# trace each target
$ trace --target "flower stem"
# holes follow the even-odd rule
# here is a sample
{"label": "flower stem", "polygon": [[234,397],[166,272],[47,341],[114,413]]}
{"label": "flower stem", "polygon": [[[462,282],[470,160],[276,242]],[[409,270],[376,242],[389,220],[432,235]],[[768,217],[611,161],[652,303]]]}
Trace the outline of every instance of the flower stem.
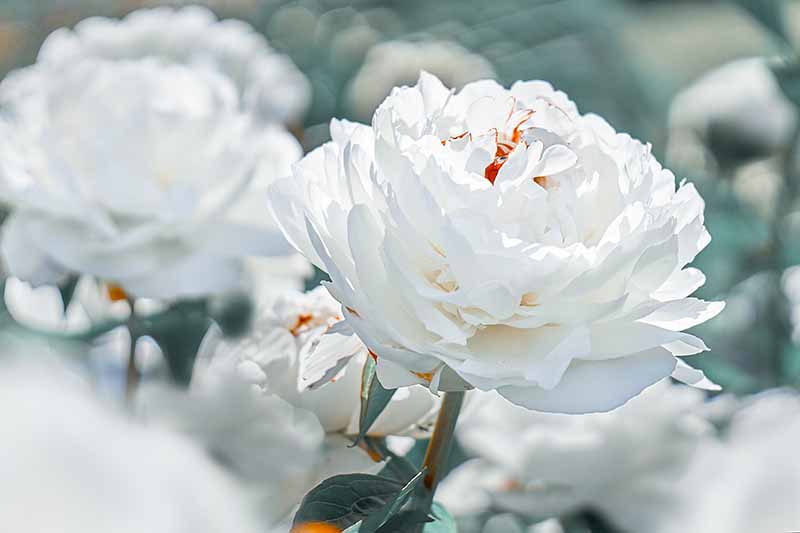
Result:
{"label": "flower stem", "polygon": [[126,388],[125,393],[127,402],[131,402],[139,385],[141,375],[136,363],[136,348],[138,337],[134,307],[134,301],[129,298],[128,301],[131,309],[128,321],[128,327],[130,339],[130,343],[128,361],[126,376]]}
{"label": "flower stem", "polygon": [[[459,414],[464,400],[465,393],[461,391],[445,393],[429,444],[424,458],[423,467],[427,469],[423,479],[423,487],[425,491],[425,497],[419,510],[430,513],[435,491],[444,474],[447,464],[454,437],[454,432]],[[422,533],[426,524],[418,524],[417,533]]]}

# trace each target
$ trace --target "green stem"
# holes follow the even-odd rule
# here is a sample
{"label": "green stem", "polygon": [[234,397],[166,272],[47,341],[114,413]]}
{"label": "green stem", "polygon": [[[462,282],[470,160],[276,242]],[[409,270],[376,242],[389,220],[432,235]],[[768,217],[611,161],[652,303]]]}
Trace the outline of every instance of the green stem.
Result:
{"label": "green stem", "polygon": [[136,363],[136,348],[138,337],[136,319],[134,308],[134,300],[128,299],[131,311],[128,321],[128,327],[130,338],[130,343],[126,376],[126,388],[125,392],[127,401],[130,402],[132,401],[141,379],[141,375]]}
{"label": "green stem", "polygon": [[[423,467],[427,469],[422,484],[425,491],[425,497],[419,509],[426,513],[430,513],[435,491],[445,471],[454,438],[454,433],[459,414],[466,394],[462,391],[445,393],[423,463]],[[415,533],[422,533],[426,524],[419,524]]]}

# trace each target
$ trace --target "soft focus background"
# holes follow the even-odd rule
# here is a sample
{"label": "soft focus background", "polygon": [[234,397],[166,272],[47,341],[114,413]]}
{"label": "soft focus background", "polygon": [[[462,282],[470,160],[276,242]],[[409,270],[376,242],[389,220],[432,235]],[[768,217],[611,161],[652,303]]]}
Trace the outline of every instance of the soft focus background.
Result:
{"label": "soft focus background", "polygon": [[[698,328],[711,351],[690,361],[726,391],[743,397],[778,387],[800,388],[800,212],[794,107],[786,101],[776,81],[760,63],[733,63],[740,59],[777,56],[800,46],[800,2],[772,2],[768,0],[715,1],[705,0],[307,0],[218,0],[202,2],[221,18],[241,18],[263,33],[274,48],[290,56],[312,83],[312,102],[303,122],[289,125],[307,151],[328,140],[328,123],[332,116],[365,122],[393,86],[415,83],[420,69],[429,70],[453,88],[480,78],[495,78],[507,86],[517,80],[543,79],[569,94],[583,112],[597,112],[618,129],[650,143],[657,158],[679,178],[694,181],[706,202],[706,225],[714,239],[695,263],[708,277],[698,297],[728,302],[720,317]],[[0,76],[34,62],[40,45],[50,32],[94,15],[117,17],[142,7],[185,4],[152,0],[0,0]],[[206,311],[224,328],[248,312],[247,305],[235,299],[175,305],[155,328],[158,344],[171,353],[186,352],[188,364],[168,360],[172,376],[187,375],[207,326]],[[117,392],[124,387],[127,350],[107,349],[110,344],[127,342],[102,324],[90,333],[44,335],[45,342],[82,357],[91,338],[91,365],[109,377],[99,383]],[[16,280],[5,281],[5,303],[27,298],[32,302],[25,318],[48,325],[49,313],[61,316],[43,292],[38,301]],[[43,339],[16,324],[0,299],[0,341],[28,346],[30,338]],[[142,336],[137,360],[145,379],[151,374],[167,374],[153,340]],[[725,418],[725,404],[707,418]],[[305,287],[315,287],[321,277],[310,275]],[[794,402],[788,409],[795,420],[800,407]],[[731,501],[710,502],[724,510]],[[109,353],[122,352],[115,362],[108,360]],[[498,524],[494,531],[515,531]],[[169,320],[184,328],[176,333]],[[599,525],[590,531],[611,531]]]}
{"label": "soft focus background", "polygon": [[[770,127],[756,109],[744,114],[728,106],[735,118],[719,118],[704,138],[673,132],[674,149],[667,150],[670,136],[670,107],[678,94],[713,69],[738,58],[775,55],[782,43],[741,6],[749,2],[570,0],[337,1],[217,0],[204,3],[222,18],[242,18],[264,34],[275,48],[288,54],[313,84],[313,100],[304,122],[293,127],[307,151],[327,140],[327,123],[333,116],[365,121],[392,86],[415,82],[420,67],[430,70],[453,87],[481,77],[495,77],[505,85],[520,79],[546,79],[569,94],[584,112],[598,112],[619,130],[652,143],[655,155],[678,175],[696,183],[707,202],[706,214],[713,241],[696,262],[709,278],[699,297],[728,300],[727,310],[700,333],[712,350],[694,362],[730,392],[751,392],[777,385],[795,385],[800,379],[800,352],[794,338],[793,305],[800,305],[800,274],[792,277],[792,267],[800,261],[800,244],[794,200],[784,201],[792,186],[781,190],[782,170],[769,160],[775,155],[752,139],[752,131]],[[93,15],[120,16],[140,7],[184,2],[120,0],[4,0],[0,5],[0,75],[34,61],[39,46],[49,32]],[[707,111],[758,84],[745,74],[707,102],[699,93],[690,109]],[[800,39],[800,5],[791,1],[785,4],[783,23],[790,40]],[[784,212],[777,213],[777,197]],[[695,117],[697,125],[708,119]]]}

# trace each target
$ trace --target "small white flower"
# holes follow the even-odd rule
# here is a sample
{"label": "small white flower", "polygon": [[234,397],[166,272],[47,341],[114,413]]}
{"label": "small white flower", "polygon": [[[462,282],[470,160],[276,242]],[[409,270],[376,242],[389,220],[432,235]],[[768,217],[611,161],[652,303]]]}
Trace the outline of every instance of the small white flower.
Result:
{"label": "small white flower", "polygon": [[310,101],[310,84],[288,57],[273,50],[264,37],[243,21],[232,19],[219,21],[209,9],[196,6],[180,8],[163,7],[134,11],[121,20],[98,17],[84,19],[72,29],[62,28],[49,35],[40,50],[37,62],[44,65],[71,64],[85,58],[116,60],[155,58],[165,62],[212,68],[234,82],[242,106],[258,113],[262,119],[287,123],[300,123]]}
{"label": "small white flower", "polygon": [[0,442],[0,511],[4,530],[34,532],[57,531],[61,533],[131,533],[147,531],[153,533],[247,533],[261,531],[253,509],[241,486],[210,460],[204,451],[177,433],[144,427],[101,403],[86,384],[54,367],[31,368],[27,365],[9,365],[6,359],[0,372],[0,416],[7,428],[14,428]]}
{"label": "small white flower", "polygon": [[760,57],[734,61],[708,73],[675,97],[670,109],[667,159],[678,167],[696,172],[703,171],[713,174],[724,161],[717,160],[720,156],[734,159],[763,158],[775,154],[790,142],[797,118],[794,106],[786,99],[766,61]]}
{"label": "small white flower", "polygon": [[349,85],[347,96],[350,109],[359,120],[369,120],[379,105],[390,93],[394,87],[414,83],[422,71],[429,72],[439,78],[449,87],[460,88],[469,82],[487,78],[495,78],[495,72],[490,62],[479,54],[471,52],[455,42],[445,41],[387,41],[379,44],[370,49],[362,66]]}
{"label": "small white flower", "polygon": [[613,409],[669,374],[687,382],[712,386],[700,373],[675,358],[707,349],[701,340],[682,331],[717,315],[724,304],[688,298],[705,280],[700,270],[685,267],[711,239],[703,224],[703,201],[691,184],[676,185],[674,175],[657,163],[648,146],[617,132],[597,115],[581,115],[565,94],[540,81],[518,82],[508,91],[491,80],[470,83],[455,94],[434,77],[424,72],[416,86],[395,89],[375,113],[371,127],[338,120],[331,123],[332,141],[310,153],[293,168],[294,176],[273,184],[270,204],[287,237],[306,257],[332,277],[328,289],[342,305],[347,321],[378,358],[379,377],[387,388],[426,382],[433,390],[495,389],[515,403],[538,410],[578,413]]}
{"label": "small white flower", "polygon": [[88,274],[123,287],[131,296],[159,298],[198,296],[240,286],[244,257],[251,255],[284,255],[290,251],[283,237],[264,220],[262,208],[255,223],[253,203],[265,203],[266,185],[277,176],[284,175],[302,152],[294,138],[279,126],[265,125],[240,110],[235,87],[225,78],[205,69],[163,64],[154,58],[137,61],[86,60],[46,69],[6,113],[5,120],[0,119],[0,195],[14,207],[4,226],[3,255],[11,274],[35,285],[53,283],[69,272]]}
{"label": "small white flower", "polygon": [[661,382],[616,411],[581,416],[537,413],[510,404],[497,395],[484,393],[473,402],[479,406],[458,428],[459,441],[470,452],[478,457],[462,466],[443,484],[441,497],[448,508],[460,514],[473,513],[489,506],[536,518],[591,509],[600,512],[624,531],[646,531],[673,511],[672,502],[680,491],[678,482],[688,467],[693,453],[711,434],[711,427],[702,416],[703,395],[700,391]]}
{"label": "small white flower", "polygon": [[[358,434],[361,370],[368,355],[367,349],[342,320],[339,304],[321,287],[307,293],[287,292],[270,306],[258,308],[251,333],[241,339],[224,339],[217,328],[212,327],[201,347],[194,371],[193,386],[203,387],[233,374],[257,392],[275,394],[294,405],[314,412],[327,433]],[[375,436],[400,435],[424,435],[432,424],[440,401],[421,386],[397,391],[388,406],[372,426],[369,434]],[[324,386],[317,386],[329,380]]]}
{"label": "small white flower", "polygon": [[59,289],[51,285],[33,287],[28,283],[12,277],[6,279],[4,290],[4,300],[6,308],[15,321],[35,329],[44,331],[72,333],[87,331],[92,325],[107,322],[119,322],[124,320],[130,315],[130,307],[127,301],[114,300],[110,297],[108,288],[89,277],[83,276],[78,280],[71,299],[66,309]]}

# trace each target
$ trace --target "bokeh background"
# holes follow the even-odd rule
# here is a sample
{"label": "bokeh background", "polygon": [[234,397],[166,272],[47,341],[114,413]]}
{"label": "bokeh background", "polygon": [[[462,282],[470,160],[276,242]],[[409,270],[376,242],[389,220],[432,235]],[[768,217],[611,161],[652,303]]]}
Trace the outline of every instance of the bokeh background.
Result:
{"label": "bokeh background", "polygon": [[[311,80],[314,99],[303,123],[293,127],[307,151],[325,141],[331,116],[366,121],[391,86],[415,82],[420,67],[430,70],[454,87],[480,77],[494,77],[507,85],[518,79],[545,79],[567,92],[583,110],[601,113],[615,128],[652,143],[654,154],[680,177],[694,181],[707,201],[706,224],[714,239],[696,262],[709,279],[698,295],[704,298],[728,300],[727,310],[700,333],[712,350],[693,362],[730,392],[747,393],[775,386],[800,384],[800,292],[800,217],[784,148],[774,151],[745,130],[765,119],[755,112],[739,119],[724,117],[710,126],[705,147],[693,146],[694,138],[671,150],[677,134],[669,117],[677,95],[716,68],[738,58],[779,55],[787,45],[770,30],[782,26],[790,44],[800,39],[800,4],[786,1],[779,21],[764,7],[775,3],[758,1],[598,0],[368,0],[348,2],[335,0],[218,0],[204,3],[222,17],[246,20],[266,36],[273,47],[289,55]],[[132,0],[1,0],[0,5],[0,75],[34,61],[39,46],[50,31],[92,15],[121,16],[139,7],[182,3]],[[752,80],[727,83],[715,98],[723,100],[745,90]]]}

